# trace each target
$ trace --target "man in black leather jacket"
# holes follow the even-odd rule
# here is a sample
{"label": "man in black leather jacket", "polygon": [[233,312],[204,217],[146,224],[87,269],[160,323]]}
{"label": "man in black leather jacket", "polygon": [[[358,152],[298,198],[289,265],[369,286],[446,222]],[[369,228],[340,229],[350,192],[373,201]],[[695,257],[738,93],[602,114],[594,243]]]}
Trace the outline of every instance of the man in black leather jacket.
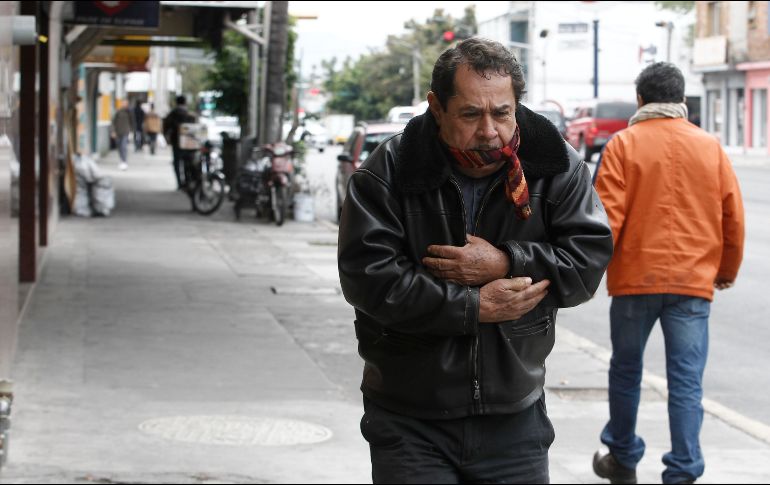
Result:
{"label": "man in black leather jacket", "polygon": [[554,438],[543,396],[545,359],[553,347],[556,308],[575,306],[591,298],[612,255],[612,235],[601,203],[592,187],[589,170],[550,122],[519,104],[524,85],[521,67],[501,44],[473,37],[442,54],[434,66],[428,112],[411,120],[403,132],[383,142],[351,177],[340,223],[338,264],[343,293],[356,312],[355,330],[365,364],[362,385],[365,412],[360,429],[370,445],[374,483],[548,482],[548,449]]}

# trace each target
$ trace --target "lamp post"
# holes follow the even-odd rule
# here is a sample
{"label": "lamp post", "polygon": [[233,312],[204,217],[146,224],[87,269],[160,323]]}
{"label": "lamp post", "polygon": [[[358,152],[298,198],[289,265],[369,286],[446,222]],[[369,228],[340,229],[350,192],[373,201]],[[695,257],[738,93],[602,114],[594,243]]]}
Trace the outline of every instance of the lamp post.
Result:
{"label": "lamp post", "polygon": [[665,27],[667,31],[667,48],[666,61],[671,63],[671,49],[672,31],[674,27],[673,22],[669,21],[658,21],[655,25],[659,27]]}
{"label": "lamp post", "polygon": [[547,45],[546,40],[549,32],[547,28],[540,31],[539,36],[540,38],[544,39],[544,43],[542,59],[543,92],[542,99],[544,100],[548,99],[546,89],[547,82],[546,77],[546,65],[547,49]]}

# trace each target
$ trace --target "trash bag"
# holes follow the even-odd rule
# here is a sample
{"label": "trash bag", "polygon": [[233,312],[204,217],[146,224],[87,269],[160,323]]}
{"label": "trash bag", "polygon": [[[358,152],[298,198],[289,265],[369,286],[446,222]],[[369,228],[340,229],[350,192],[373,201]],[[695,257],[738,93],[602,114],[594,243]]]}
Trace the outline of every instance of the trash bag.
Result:
{"label": "trash bag", "polygon": [[72,209],[72,213],[77,216],[86,217],[92,217],[91,201],[90,199],[91,184],[87,182],[84,178],[78,176],[77,179],[74,201]]}
{"label": "trash bag", "polygon": [[109,216],[115,205],[115,198],[114,187],[111,178],[103,176],[98,178],[95,183],[91,185],[91,205],[94,215],[101,216]]}
{"label": "trash bag", "polygon": [[115,197],[114,188],[111,178],[104,176],[95,161],[88,156],[76,155],[75,160],[76,184],[76,190],[72,213],[78,216],[86,217],[97,216],[109,216],[115,206]]}

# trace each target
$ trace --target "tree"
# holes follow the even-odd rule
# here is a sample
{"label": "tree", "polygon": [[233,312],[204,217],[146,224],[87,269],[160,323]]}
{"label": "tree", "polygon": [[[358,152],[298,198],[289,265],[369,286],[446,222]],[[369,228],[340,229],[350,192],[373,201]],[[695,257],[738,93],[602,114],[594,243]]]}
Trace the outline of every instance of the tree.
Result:
{"label": "tree", "polygon": [[223,34],[221,50],[217,52],[213,68],[209,72],[207,82],[208,88],[223,93],[217,100],[217,110],[225,114],[238,117],[240,126],[245,126],[248,114],[248,104],[244,101],[248,99],[249,85],[249,60],[247,39],[238,32],[227,30]]}
{"label": "tree", "polygon": [[669,10],[673,11],[677,13],[684,14],[689,13],[695,6],[695,1],[655,1],[655,5],[660,9]]}
{"label": "tree", "polygon": [[476,31],[475,9],[468,6],[462,19],[456,20],[441,9],[436,9],[433,16],[420,25],[415,19],[404,23],[409,33],[398,36],[389,36],[383,49],[362,56],[357,60],[346,59],[338,71],[336,59],[322,62],[322,70],[326,77],[324,88],[332,95],[327,107],[334,111],[354,114],[358,120],[382,118],[392,106],[411,105],[413,96],[413,58],[416,50],[421,60],[419,67],[419,81],[420,95],[424,96],[429,89],[433,63],[447,47],[442,35],[447,31],[455,32],[458,39],[472,36]]}
{"label": "tree", "polygon": [[265,119],[262,120],[264,129],[264,139],[259,140],[263,143],[274,143],[281,139],[283,113],[286,102],[286,81],[288,42],[288,1],[273,1],[271,8],[271,18],[267,62],[267,85]]}
{"label": "tree", "polygon": [[[228,30],[223,33],[221,49],[216,53],[214,65],[207,74],[206,85],[207,89],[223,93],[217,100],[217,110],[224,114],[238,117],[240,126],[246,126],[248,114],[249,82],[249,54],[248,39],[236,31]],[[293,70],[296,33],[293,29],[293,24],[288,26],[287,2],[273,2],[271,24],[276,26],[270,30],[277,29],[282,32],[277,38],[268,57],[268,104],[279,105],[278,113],[282,112],[284,103],[289,103],[283,93],[289,91],[297,79]],[[278,124],[280,130],[280,113]]]}

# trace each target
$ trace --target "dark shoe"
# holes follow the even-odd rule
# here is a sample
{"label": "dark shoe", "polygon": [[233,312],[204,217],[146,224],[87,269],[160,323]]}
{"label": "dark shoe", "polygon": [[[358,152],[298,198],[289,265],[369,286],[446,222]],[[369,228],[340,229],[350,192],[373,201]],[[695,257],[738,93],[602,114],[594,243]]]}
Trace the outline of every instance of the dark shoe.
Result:
{"label": "dark shoe", "polygon": [[609,479],[611,484],[637,484],[637,479],[635,469],[626,468],[619,463],[611,453],[602,454],[601,451],[597,451],[593,458],[593,470],[599,477]]}

